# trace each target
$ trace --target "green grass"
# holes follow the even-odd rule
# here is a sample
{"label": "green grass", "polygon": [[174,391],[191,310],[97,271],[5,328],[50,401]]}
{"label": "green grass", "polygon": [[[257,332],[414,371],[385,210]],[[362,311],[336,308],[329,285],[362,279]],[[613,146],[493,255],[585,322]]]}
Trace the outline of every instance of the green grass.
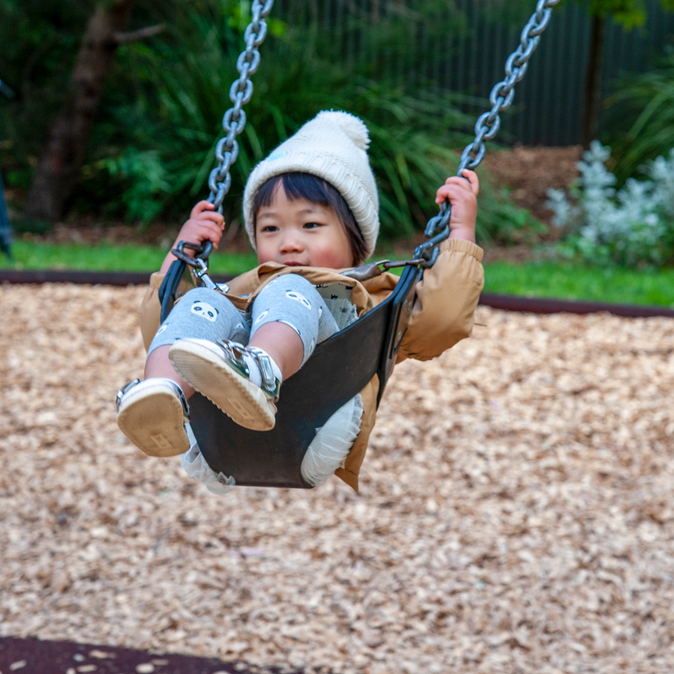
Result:
{"label": "green grass", "polygon": [[[16,240],[12,246],[13,262],[8,261],[6,257],[0,255],[0,268],[19,269],[60,269],[110,271],[145,272],[159,270],[167,251],[148,245],[117,245],[103,244],[95,246],[89,246],[74,244],[55,244]],[[255,267],[256,259],[254,254],[236,254],[215,252],[211,257],[210,268],[213,274],[236,275]]]}
{"label": "green grass", "polygon": [[[589,267],[572,263],[542,262],[531,262],[520,264],[502,262],[485,265],[485,291],[511,295],[597,301],[629,304],[674,306],[674,269],[641,272],[616,268]],[[75,244],[58,244],[38,243],[18,239],[13,245],[14,263],[9,262],[4,256],[0,256],[0,268],[29,269],[59,269],[150,272],[159,268],[167,251],[146,245],[109,245],[87,246]],[[211,259],[211,270],[214,274],[237,275],[254,267],[256,262],[255,254],[214,253]]]}
{"label": "green grass", "polygon": [[660,305],[674,307],[674,268],[650,272],[612,268],[590,267],[573,263],[529,262],[520,265],[502,262],[485,265],[485,292],[532,297],[543,297],[576,300],[582,300],[641,305]]}

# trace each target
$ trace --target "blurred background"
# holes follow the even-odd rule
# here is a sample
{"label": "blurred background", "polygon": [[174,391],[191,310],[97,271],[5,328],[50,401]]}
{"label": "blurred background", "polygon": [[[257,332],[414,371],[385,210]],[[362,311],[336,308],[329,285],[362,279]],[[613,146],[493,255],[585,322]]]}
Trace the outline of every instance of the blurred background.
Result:
{"label": "blurred background", "polygon": [[[154,254],[131,260],[128,250],[115,257],[114,245],[167,247],[194,203],[208,194],[207,179],[233,79],[251,4],[248,0],[71,0],[0,0],[0,76],[5,96],[0,95],[0,163],[15,240],[13,261],[3,256],[3,265],[17,268],[87,266],[155,268]],[[671,0],[560,2],[522,83],[480,170],[484,189],[480,199],[479,242],[489,250],[488,263],[599,266],[610,276],[622,269],[667,273],[674,254],[673,213],[666,202],[674,197],[674,101],[674,15]],[[382,248],[386,253],[409,248],[435,210],[432,197],[438,185],[457,170],[459,152],[472,138],[476,117],[487,108],[491,86],[504,78],[504,66],[536,4],[522,0],[276,0],[251,103],[246,106],[248,120],[226,205],[230,252],[252,258],[238,226],[243,185],[252,166],[320,109],[345,109],[364,118],[372,136],[371,158],[381,192]],[[54,245],[104,246],[92,258],[68,257]],[[612,222],[590,213],[599,193]],[[585,158],[586,172],[577,163],[594,140],[601,143]],[[649,300],[670,305],[674,298],[657,296]],[[629,182],[634,176],[642,187],[637,196]],[[52,245],[43,256],[37,244]],[[104,43],[103,56],[91,46]],[[659,169],[648,163],[660,157]]]}

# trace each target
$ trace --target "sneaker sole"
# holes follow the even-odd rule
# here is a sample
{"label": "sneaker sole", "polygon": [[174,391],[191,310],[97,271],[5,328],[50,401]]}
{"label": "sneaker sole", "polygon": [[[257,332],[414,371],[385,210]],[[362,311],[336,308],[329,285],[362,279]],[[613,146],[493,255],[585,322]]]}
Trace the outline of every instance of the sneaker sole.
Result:
{"label": "sneaker sole", "polygon": [[274,429],[276,408],[261,389],[242,377],[226,364],[224,360],[208,348],[188,341],[180,340],[174,344],[169,352],[169,359],[178,373],[193,387],[212,402],[236,423],[251,430],[266,431]]}
{"label": "sneaker sole", "polygon": [[153,388],[149,387],[137,393],[129,392],[119,412],[117,419],[118,426],[127,438],[143,452],[149,456],[162,457],[176,456],[185,452],[191,447],[183,423],[183,412],[181,404],[174,394],[161,387]]}

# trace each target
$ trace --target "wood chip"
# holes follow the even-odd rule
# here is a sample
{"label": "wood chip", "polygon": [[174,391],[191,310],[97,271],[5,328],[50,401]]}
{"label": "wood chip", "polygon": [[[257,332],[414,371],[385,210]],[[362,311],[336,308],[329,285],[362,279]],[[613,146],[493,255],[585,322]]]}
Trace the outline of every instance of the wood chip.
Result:
{"label": "wood chip", "polygon": [[97,659],[110,659],[115,657],[115,653],[103,651],[96,649],[89,652],[89,657]]}
{"label": "wood chip", "polygon": [[674,321],[665,318],[623,319],[605,315],[516,315],[479,307],[474,336],[433,362],[405,362],[397,368],[381,406],[357,495],[336,479],[312,491],[238,488],[224,497],[216,497],[182,473],[178,460],[147,458],[129,444],[116,428],[113,398],[119,386],[142,373],[144,358],[136,313],[144,289],[49,285],[0,287],[0,587],[2,635],[103,644],[212,657],[269,670],[273,666],[342,673],[395,674],[411,672],[537,673],[626,671],[632,674],[670,674],[674,665]]}

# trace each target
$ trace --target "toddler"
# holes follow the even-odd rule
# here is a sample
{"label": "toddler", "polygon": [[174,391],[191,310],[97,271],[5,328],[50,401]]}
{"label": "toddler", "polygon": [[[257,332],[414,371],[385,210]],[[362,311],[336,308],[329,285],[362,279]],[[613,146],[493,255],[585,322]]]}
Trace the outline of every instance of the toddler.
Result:
{"label": "toddler", "polygon": [[[301,368],[319,344],[387,296],[398,279],[389,274],[361,284],[336,272],[359,265],[373,252],[379,228],[377,190],[366,152],[369,142],[366,126],[351,114],[330,111],[320,113],[253,170],[244,193],[244,224],[261,266],[233,281],[226,293],[199,287],[188,291],[175,305],[166,321],[157,329],[159,305],[155,291],[175,257],[169,252],[144,301],[141,322],[146,344],[151,336],[143,381],[124,388],[118,400],[118,426],[146,455],[169,456],[186,452],[191,447],[185,424],[188,417],[188,400],[196,389],[238,424],[260,432],[273,428],[282,382]],[[475,244],[476,197],[480,186],[474,172],[464,171],[465,178],[451,177],[436,193],[436,202],[452,202],[451,234],[436,265],[426,272],[410,322],[410,329],[421,310],[432,313],[441,300],[436,288],[426,291],[428,307],[424,306],[424,284],[433,278],[435,266],[440,265],[431,286],[451,276],[453,297],[445,296],[441,303],[454,309],[441,308],[438,316],[428,316],[435,329],[420,328],[401,346],[402,355],[423,358],[436,356],[471,331],[473,311],[482,286],[481,251]],[[216,248],[226,223],[206,200],[197,204],[176,238],[200,244],[210,239]],[[366,429],[365,445],[373,423],[374,407],[368,403],[364,418]],[[417,353],[419,340],[426,345]],[[439,287],[443,294],[451,289]]]}

